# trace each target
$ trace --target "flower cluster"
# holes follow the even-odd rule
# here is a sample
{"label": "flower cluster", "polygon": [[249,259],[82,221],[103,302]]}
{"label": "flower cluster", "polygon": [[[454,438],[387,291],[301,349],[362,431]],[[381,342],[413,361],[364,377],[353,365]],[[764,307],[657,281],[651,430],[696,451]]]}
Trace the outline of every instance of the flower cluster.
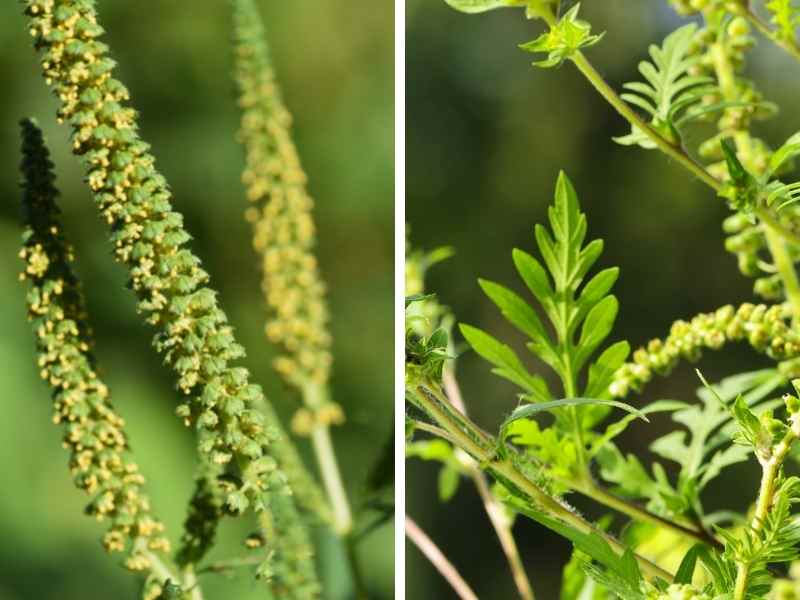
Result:
{"label": "flower cluster", "polygon": [[655,339],[633,353],[633,362],[626,363],[616,372],[609,389],[614,397],[624,397],[632,390],[640,391],[643,385],[650,381],[654,373],[666,376],[681,359],[698,361],[704,349],[718,349],[731,341],[746,341],[755,349],[777,360],[790,360],[800,356],[800,336],[788,326],[786,320],[791,315],[784,305],[756,305],[745,303],[737,309],[729,304],[711,313],[701,313],[688,322],[681,320],[675,322],[667,338],[663,340]]}
{"label": "flower cluster", "polygon": [[61,103],[57,115],[71,126],[73,150],[80,157],[98,208],[111,226],[115,257],[130,269],[130,285],[138,297],[138,308],[158,330],[154,344],[178,375],[178,390],[192,399],[178,407],[178,414],[200,431],[200,452],[208,460],[232,470],[226,501],[233,512],[240,512],[252,505],[263,508],[262,493],[269,488],[285,488],[285,477],[266,449],[279,434],[280,426],[252,408],[255,402],[264,400],[261,388],[250,383],[248,370],[231,364],[244,355],[208,281],[209,277],[187,245],[191,235],[184,229],[182,215],[173,210],[167,183],[155,167],[155,159],[137,133],[135,110],[124,105],[130,97],[127,88],[113,76],[114,61],[108,57],[108,47],[100,41],[103,30],[98,23],[93,0],[26,0],[26,11],[36,46],[42,53],[41,64],[46,80]]}
{"label": "flower cluster", "polygon": [[311,213],[313,202],[306,189],[307,180],[291,137],[291,117],[284,104],[273,72],[261,21],[252,0],[235,1],[236,78],[242,115],[239,137],[245,148],[246,166],[242,178],[247,190],[247,198],[252,204],[245,214],[254,227],[254,247],[261,257],[263,278],[262,285],[269,313],[266,329],[267,338],[283,350],[274,363],[275,369],[291,384],[300,389],[309,384],[324,385],[328,379],[332,360],[330,351],[331,339],[327,325],[329,317],[325,299],[325,289],[314,254],[315,228]]}
{"label": "flower cluster", "polygon": [[23,248],[19,254],[26,264],[20,279],[31,282],[27,298],[28,312],[36,337],[40,375],[52,387],[54,411],[53,422],[64,427],[63,446],[70,451],[70,469],[76,486],[93,497],[85,511],[98,520],[110,522],[102,543],[108,552],[128,551],[126,567],[137,572],[151,570],[153,553],[169,552],[169,542],[163,535],[164,525],[152,515],[148,498],[143,492],[144,478],[129,453],[123,420],[111,403],[109,390],[97,373],[85,305],[79,282],[71,269],[72,252],[63,235],[59,221],[52,165],[40,131],[32,121],[23,121],[23,203],[26,225]]}

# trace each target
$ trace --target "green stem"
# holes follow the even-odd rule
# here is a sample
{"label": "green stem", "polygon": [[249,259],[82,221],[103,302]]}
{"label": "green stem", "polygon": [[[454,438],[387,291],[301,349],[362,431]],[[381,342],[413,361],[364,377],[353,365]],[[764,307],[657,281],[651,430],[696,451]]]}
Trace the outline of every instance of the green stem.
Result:
{"label": "green stem", "polygon": [[762,223],[769,250],[774,260],[775,265],[783,283],[786,296],[792,308],[792,322],[794,327],[797,327],[800,322],[800,285],[794,263],[787,249],[785,240],[781,238],[774,228],[766,223]]}
{"label": "green stem", "polygon": [[[784,285],[786,296],[792,306],[793,320],[795,327],[800,321],[800,285],[793,261],[786,247],[786,241],[779,231],[783,229],[777,221],[763,208],[756,212],[762,220],[762,227],[768,247],[776,268]],[[725,99],[729,101],[736,101],[738,94],[735,78],[735,71],[722,45],[718,42],[711,45],[711,54],[719,85]],[[745,166],[752,170],[752,140],[748,130],[735,131],[733,138],[740,158]]]}
{"label": "green stem", "polygon": [[761,33],[765,37],[787,52],[791,56],[796,60],[800,61],[800,47],[795,40],[787,40],[779,37],[776,30],[773,29],[766,23],[749,7],[743,7],[743,15],[753,27]]}
{"label": "green stem", "polygon": [[611,508],[636,520],[661,527],[679,535],[716,548],[723,548],[722,543],[707,532],[672,521],[650,512],[638,505],[615,495],[594,481],[583,483],[580,488],[575,490],[605,506]]}
{"label": "green stem", "polygon": [[[753,532],[757,533],[761,531],[774,501],[775,489],[779,478],[781,467],[794,442],[798,439],[800,421],[793,421],[789,429],[780,442],[773,449],[768,459],[761,460],[762,468],[762,475],[758,498],[750,527]],[[751,564],[747,562],[738,562],[737,567],[737,574],[734,591],[733,600],[745,600],[747,593]]]}
{"label": "green stem", "polygon": [[[334,531],[341,537],[346,537],[351,532],[353,523],[351,511],[331,439],[329,424],[316,422],[311,432],[311,439],[315,456],[322,478],[324,487],[332,508],[333,526]],[[327,391],[324,386],[312,384],[303,387],[303,402],[314,413],[327,402]]]}
{"label": "green stem", "polygon": [[[474,461],[465,453],[461,453],[464,459],[459,461],[472,479],[484,505],[485,511],[494,529],[508,563],[517,589],[522,600],[535,600],[535,593],[524,568],[512,530],[513,522],[507,516],[503,506],[490,490],[485,476]],[[456,409],[466,416],[467,412],[455,374],[455,360],[445,367],[442,378],[442,382],[445,394]],[[427,426],[426,430],[440,436],[449,437],[448,433],[436,426]]]}
{"label": "green stem", "polygon": [[612,89],[581,52],[576,52],[572,59],[576,66],[592,85],[611,105],[615,110],[633,126],[641,131],[665,154],[673,159],[714,190],[718,192],[722,184],[715,178],[701,165],[689,156],[683,148],[670,142],[655,130],[651,125],[646,122]]}
{"label": "green stem", "polygon": [[[482,440],[482,435],[478,433],[468,418],[456,420],[450,415],[452,411],[448,400],[436,386],[425,387],[420,386],[413,391],[419,406],[457,441],[460,448],[466,452],[485,469],[501,480],[509,482],[521,492],[540,510],[583,533],[593,533],[603,538],[615,552],[623,553],[628,549],[612,536],[597,528],[570,510],[531,481],[508,458],[497,460],[494,445],[479,444],[476,440]],[[644,573],[651,577],[672,581],[672,575],[645,558],[635,554],[634,555]],[[469,428],[466,432],[463,427]]]}
{"label": "green stem", "polygon": [[[329,424],[316,422],[311,432],[312,445],[325,490],[332,510],[332,526],[334,531],[344,543],[353,583],[357,598],[367,598],[361,571],[354,548],[353,531],[353,517],[331,438]],[[313,411],[317,410],[327,401],[327,388],[319,385],[308,385],[303,388],[303,403]]]}
{"label": "green stem", "polygon": [[505,513],[505,509],[492,493],[483,474],[478,468],[473,466],[470,470],[470,475],[484,504],[485,510],[491,522],[508,562],[517,589],[522,600],[535,600],[535,593],[525,571],[511,528],[511,523]]}

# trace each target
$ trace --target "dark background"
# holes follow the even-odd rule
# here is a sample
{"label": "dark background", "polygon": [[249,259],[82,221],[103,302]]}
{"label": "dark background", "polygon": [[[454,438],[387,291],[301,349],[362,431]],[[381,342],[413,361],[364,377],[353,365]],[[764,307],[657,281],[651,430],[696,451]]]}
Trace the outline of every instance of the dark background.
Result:
{"label": "dark background", "polygon": [[[620,265],[622,275],[614,290],[622,307],[612,339],[629,339],[634,347],[654,337],[664,337],[673,321],[726,304],[752,300],[751,283],[739,275],[735,257],[725,252],[720,222],[729,213],[723,201],[658,152],[619,146],[609,138],[629,132],[629,127],[569,64],[551,71],[530,67],[533,57],[516,47],[541,33],[541,22],[526,21],[520,8],[472,16],[454,12],[441,0],[407,0],[407,217],[416,247],[454,246],[457,256],[434,268],[427,283],[461,320],[485,329],[512,343],[532,368],[535,361],[522,345],[521,336],[507,324],[476,284],[478,276],[491,278],[527,295],[511,263],[511,249],[516,246],[536,254],[532,226],[545,220],[559,168],[566,170],[576,187],[589,222],[589,239],[601,237],[607,247],[596,268]],[[407,510],[444,550],[482,599],[517,597],[499,545],[473,488],[465,481],[451,503],[441,506],[436,495],[436,465],[414,460],[407,467]],[[651,43],[658,43],[682,22],[662,0],[584,2],[582,12],[597,32],[608,31],[604,40],[586,53],[592,62],[617,90],[626,81],[640,79],[635,67]],[[796,98],[800,87],[800,66],[766,41],[761,41],[747,68],[767,97],[785,109],[778,118],[755,127],[775,148],[800,127]],[[516,404],[515,387],[490,374],[488,364],[469,352],[458,363],[459,380],[473,419],[491,431]],[[525,565],[540,599],[556,599],[561,570],[570,550],[567,542],[521,518],[515,529]],[[706,493],[706,508],[724,506],[744,510],[757,489],[757,467],[751,462],[729,470]],[[407,546],[408,598],[452,598],[454,594],[415,549]],[[706,355],[700,365],[710,381],[769,364],[741,346]],[[628,398],[636,405],[660,398],[692,399],[698,382],[690,366],[683,365],[667,380],[655,379],[643,397]],[[636,424],[620,441],[623,450],[644,453],[648,442],[664,432],[669,420],[653,419],[652,425]],[[603,513],[577,497],[569,498],[590,516]],[[689,147],[711,134],[708,129],[694,132]]]}
{"label": "dark background", "polygon": [[[76,159],[69,152],[66,127],[55,124],[55,103],[41,77],[20,2],[0,2],[0,254],[0,474],[0,600],[135,598],[137,581],[104,554],[98,542],[104,528],[81,514],[86,498],[72,487],[58,430],[51,424],[49,394],[34,365],[33,335],[25,321],[24,286],[18,282],[20,233],[18,214],[18,120],[25,115],[37,116],[49,139],[57,166],[67,231],[77,247],[77,268],[87,291],[102,370],[128,426],[133,448],[147,478],[155,511],[167,522],[169,535],[176,543],[193,483],[195,453],[193,437],[172,414],[178,399],[171,375],[150,346],[151,332],[136,315],[123,268],[115,264]],[[393,115],[393,16],[391,2],[300,0],[292,2],[261,2],[280,82],[295,119],[295,135],[317,204],[320,261],[330,289],[335,358],[333,395],[346,409],[349,422],[333,432],[344,474],[356,503],[363,501],[363,480],[391,431],[392,415]],[[230,19],[228,2],[138,1],[105,0],[97,3],[121,80],[130,88],[142,130],[174,192],[176,208],[185,214],[193,242],[248,353],[247,365],[283,414],[289,416],[298,403],[270,370],[271,348],[265,343],[258,267],[243,214],[246,202],[239,179],[244,159],[234,136],[239,123],[231,78]],[[393,533],[386,525],[366,540],[359,553],[374,598],[390,598],[393,585]],[[263,588],[244,575],[236,582],[209,578],[207,598],[264,598]],[[225,523],[215,558],[231,557],[251,523]],[[322,552],[333,598],[342,598],[344,572],[329,548]]]}

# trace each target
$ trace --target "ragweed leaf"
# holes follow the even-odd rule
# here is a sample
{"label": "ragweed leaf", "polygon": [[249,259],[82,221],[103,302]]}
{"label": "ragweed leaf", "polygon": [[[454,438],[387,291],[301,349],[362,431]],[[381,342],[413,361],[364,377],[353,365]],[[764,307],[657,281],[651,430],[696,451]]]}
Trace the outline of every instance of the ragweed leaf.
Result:
{"label": "ragweed leaf", "polygon": [[[697,25],[691,22],[668,35],[661,46],[651,45],[649,51],[652,62],[642,61],[639,65],[639,71],[646,82],[630,82],[623,85],[628,92],[621,94],[621,98],[645,112],[650,120],[650,124],[661,134],[675,144],[681,139],[678,130],[679,121],[684,122],[691,119],[693,110],[701,101],[704,96],[714,89],[713,80],[708,77],[690,75],[690,70],[700,59],[690,53],[693,38],[697,30]],[[613,139],[623,145],[638,145],[647,149],[657,148],[650,138],[634,126],[629,135]]]}
{"label": "ragweed leaf", "polygon": [[510,347],[500,342],[495,338],[477,328],[461,324],[460,329],[465,338],[475,351],[485,359],[497,367],[493,372],[517,384],[539,401],[545,401],[549,399],[550,395],[544,380],[540,377],[530,374]]}

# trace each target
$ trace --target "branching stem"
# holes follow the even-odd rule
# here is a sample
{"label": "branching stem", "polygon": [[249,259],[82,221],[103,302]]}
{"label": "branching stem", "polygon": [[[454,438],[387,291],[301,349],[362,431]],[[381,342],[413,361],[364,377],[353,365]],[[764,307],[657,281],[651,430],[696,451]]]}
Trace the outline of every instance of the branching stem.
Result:
{"label": "branching stem", "polygon": [[[762,475],[758,498],[750,527],[752,531],[757,533],[762,529],[774,501],[776,486],[779,480],[782,465],[792,446],[798,438],[798,422],[794,420],[781,441],[775,446],[767,459],[760,459],[762,466]],[[737,575],[734,589],[733,600],[746,600],[751,565],[749,562],[737,562]]]}
{"label": "branching stem", "polygon": [[[507,517],[503,506],[492,493],[485,476],[474,461],[469,456],[465,456],[461,463],[467,471],[475,486],[484,505],[485,511],[494,529],[510,568],[517,589],[522,600],[535,600],[535,593],[524,568],[512,530],[512,523]],[[466,408],[452,366],[443,372],[443,384],[446,394],[455,408],[466,416]],[[445,436],[449,437],[448,433],[431,425]]]}
{"label": "branching stem", "polygon": [[[462,415],[460,419],[454,419],[451,413],[455,410],[441,391],[434,386],[426,387],[420,386],[415,390],[415,398],[423,409],[445,430],[458,441],[458,446],[480,464],[481,468],[512,485],[522,492],[537,509],[583,533],[593,533],[603,538],[615,552],[623,553],[627,548],[612,536],[597,528],[541,489],[538,485],[527,478],[510,459],[497,457],[493,445],[486,443],[482,434],[475,428],[470,420]],[[642,556],[634,555],[644,573],[650,577],[672,581],[672,575]]]}
{"label": "branching stem", "polygon": [[800,61],[800,47],[795,40],[787,40],[782,38],[777,35],[777,31],[773,29],[756,14],[749,5],[743,9],[743,15],[753,27],[761,33],[765,37],[784,50],[795,60]]}

